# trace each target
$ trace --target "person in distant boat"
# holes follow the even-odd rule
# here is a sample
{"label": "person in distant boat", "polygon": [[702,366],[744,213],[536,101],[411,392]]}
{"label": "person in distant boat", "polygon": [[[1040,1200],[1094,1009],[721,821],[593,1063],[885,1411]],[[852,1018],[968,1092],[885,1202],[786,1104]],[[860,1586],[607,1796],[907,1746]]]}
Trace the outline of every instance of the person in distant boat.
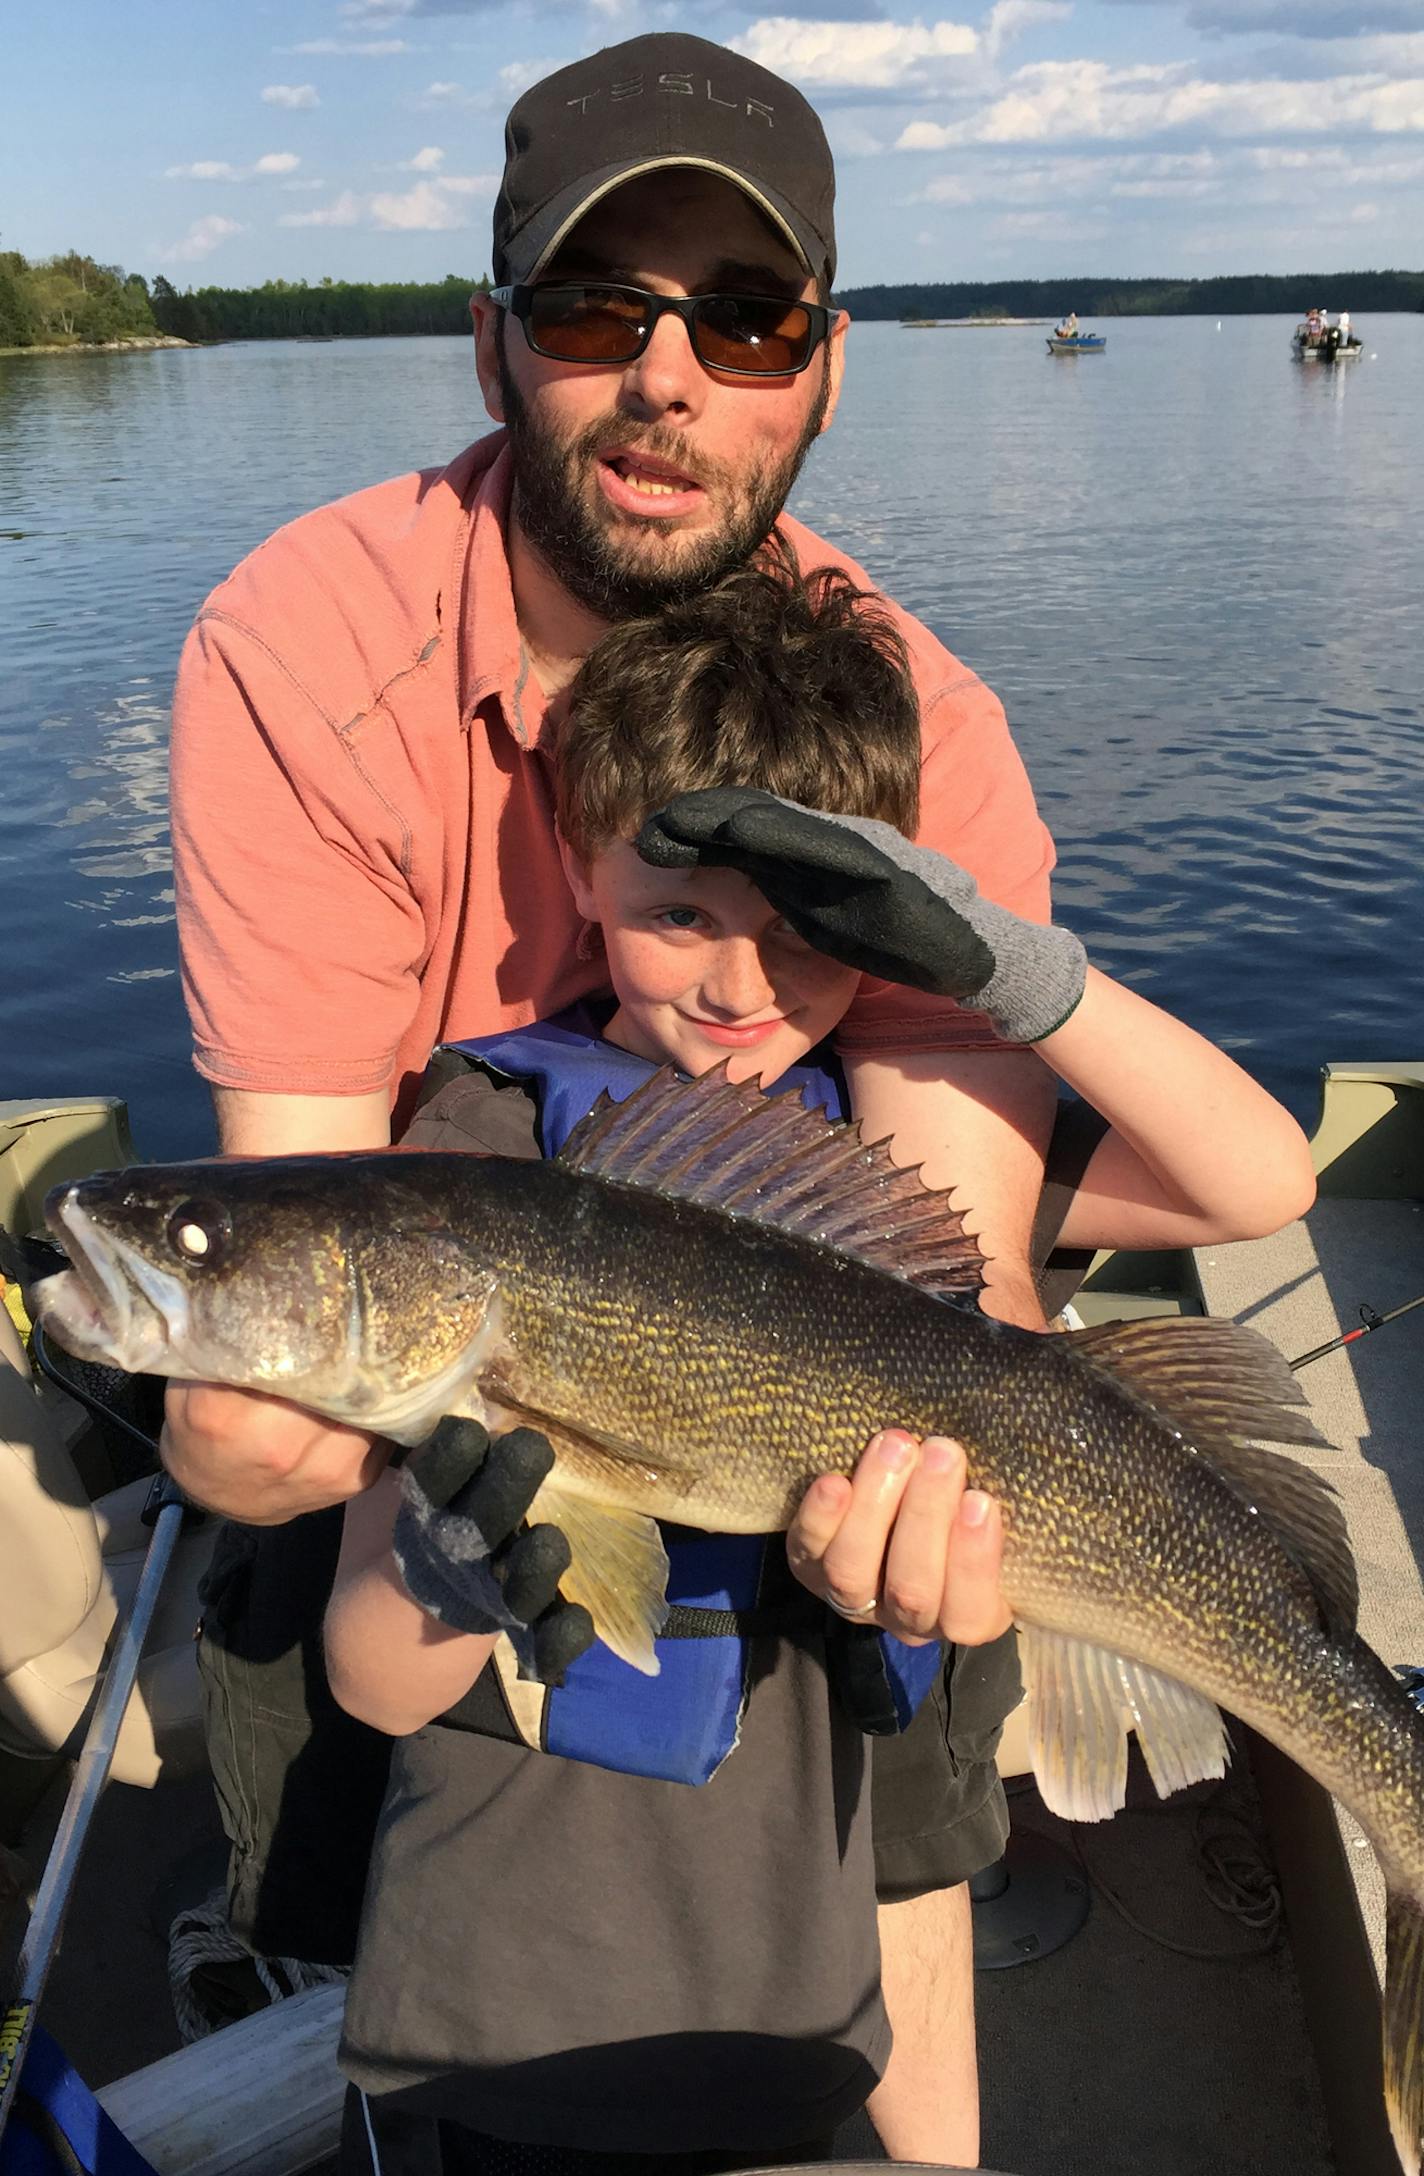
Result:
{"label": "person in distant boat", "polygon": [[1350,312],[1342,310],[1339,314],[1337,323],[1340,345],[1347,345],[1351,339],[1350,326]]}
{"label": "person in distant boat", "polygon": [[1076,312],[1070,311],[1063,319],[1055,329],[1055,337],[1070,339],[1078,337],[1079,326]]}
{"label": "person in distant boat", "polygon": [[[720,1643],[727,1697],[711,1696],[709,1635],[663,1643],[664,1669],[695,1672],[696,1694],[639,1676],[595,1646],[553,1693],[513,1681],[467,1567],[443,1551],[422,1474],[435,1463],[443,1502],[462,1472],[449,1437],[351,1502],[324,1637],[337,1700],[398,1742],[347,2003],[342,2062],[352,2081],[342,2173],[471,2170],[514,2176],[536,2146],[548,2176],[583,2166],[571,2146],[627,2155],[624,2167],[742,2166],[830,2156],[830,2130],[864,2098],[887,2053],[864,1771],[864,1647],[853,1673],[834,1617]],[[967,927],[956,909],[913,898],[921,884],[945,886],[994,941],[993,993],[1049,1064],[1110,1116],[1063,1228],[1088,1245],[1130,1207],[1143,1246],[1230,1232],[1290,1212],[1309,1160],[1295,1122],[1221,1052],[1085,963],[1075,938],[976,902],[961,872],[932,854],[901,871],[919,800],[919,727],[906,656],[892,620],[835,568],[803,577],[789,552],[772,547],[712,591],[610,633],[582,665],[552,749],[562,861],[611,993],[535,1025],[442,1050],[407,1143],[528,1157],[553,1153],[603,1091],[623,1100],[664,1064],[695,1078],[717,1067],[846,1113],[832,1037],[859,983],[812,904],[809,940],[757,881],[819,903],[848,843],[880,862],[884,891],[906,890],[905,919],[871,913],[857,936],[886,946],[885,967],[938,966]],[[955,1753],[958,1877],[999,1830],[1003,1797],[985,1744],[1018,1694],[1011,1651],[966,1649],[938,1724]],[[727,1609],[712,1573],[786,1602],[786,1543],[667,1530],[671,1599]],[[923,1484],[959,1447],[891,1432],[906,1515],[935,1515]],[[912,1699],[941,1680],[937,1657],[880,1640],[878,1665]],[[949,2126],[913,2140],[920,2152],[960,2150]],[[816,1483],[833,1534],[835,1499],[855,1481]]]}
{"label": "person in distant boat", "polygon": [[1322,328],[1322,314],[1318,308],[1312,307],[1307,314],[1305,322],[1307,336],[1312,339],[1318,338]]}

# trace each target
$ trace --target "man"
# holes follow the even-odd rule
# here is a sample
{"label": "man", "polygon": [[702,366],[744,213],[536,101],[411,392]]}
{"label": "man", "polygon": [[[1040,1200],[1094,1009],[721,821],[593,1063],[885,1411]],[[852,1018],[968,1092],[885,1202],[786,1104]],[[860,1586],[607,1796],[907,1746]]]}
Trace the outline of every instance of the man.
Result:
{"label": "man", "polygon": [[[816,116],[790,86],[736,55],[678,33],[637,39],[573,65],[525,93],[511,113],[494,236],[495,290],[472,303],[480,389],[506,436],[482,440],[445,469],[376,488],[281,531],[208,600],[185,655],[174,716],[173,820],[183,962],[198,1065],[213,1085],[222,1149],[241,1155],[381,1146],[403,1125],[432,1045],[527,1023],[600,986],[557,860],[543,728],[584,656],[609,625],[707,585],[748,557],[776,521],[806,452],[834,417],[848,320],[828,308],[835,263],[831,158]],[[1005,1318],[1042,1326],[1026,1258],[1054,1095],[1046,1069],[951,1003],[867,982],[840,1035],[851,1100],[867,1131],[956,1191],[992,1265],[989,1306]],[[981,1642],[1004,1630],[995,1509],[964,1489],[962,1464],[908,1478],[894,1437],[845,1481],[811,1490],[788,1545],[811,1590],[893,1632]],[[1044,918],[1052,853],[997,702],[921,626],[898,614],[922,706],[922,838],[968,867],[1003,905]],[[968,1902],[910,1875],[881,1919],[885,1977],[897,2053],[871,2108],[888,2149],[901,2157],[969,2161],[977,2157],[972,2025],[954,2011],[967,1986]],[[253,1526],[277,1525],[357,1496],[384,1468],[384,1446],[274,1402],[198,1385],[171,1391],[165,1457],[194,1497]],[[268,1573],[288,1595],[308,1582],[297,1528],[273,1541]],[[846,562],[789,520],[782,525],[804,566]],[[241,1575],[261,1583],[262,1551]]]}

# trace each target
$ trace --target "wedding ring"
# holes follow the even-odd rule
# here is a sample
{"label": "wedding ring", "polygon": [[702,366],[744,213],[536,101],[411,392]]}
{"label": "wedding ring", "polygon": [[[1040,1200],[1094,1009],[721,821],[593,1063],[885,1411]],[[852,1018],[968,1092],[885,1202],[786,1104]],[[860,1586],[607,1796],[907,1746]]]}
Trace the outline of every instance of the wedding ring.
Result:
{"label": "wedding ring", "polygon": [[828,1597],[828,1604],[839,1616],[848,1621],[857,1621],[872,1616],[879,1607],[879,1599],[877,1595],[861,1605],[854,1607],[840,1605]]}

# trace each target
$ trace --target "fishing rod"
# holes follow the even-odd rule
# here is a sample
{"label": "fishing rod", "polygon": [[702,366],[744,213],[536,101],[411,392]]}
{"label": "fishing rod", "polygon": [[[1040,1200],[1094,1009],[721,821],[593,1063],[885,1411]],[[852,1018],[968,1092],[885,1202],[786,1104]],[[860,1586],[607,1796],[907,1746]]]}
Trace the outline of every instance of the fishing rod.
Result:
{"label": "fishing rod", "polygon": [[1424,1294],[1381,1315],[1367,1303],[1360,1304],[1361,1326],[1338,1336],[1288,1362],[1289,1369],[1296,1371],[1328,1354],[1351,1344],[1388,1323],[1424,1305]]}
{"label": "fishing rod", "polygon": [[[169,1476],[161,1470],[155,1477],[141,1516],[152,1535],[128,1614],[119,1622],[115,1644],[36,1897],[14,1974],[13,1988],[0,2013],[0,2139],[22,2094],[23,2067],[87,1835],[115,1753],[119,1733],[138,1674],[142,1651],[181,1526],[195,1514]],[[43,1371],[74,1394],[47,1352],[42,1332],[36,1327],[32,1348]],[[159,1446],[116,1415],[106,1414],[139,1438],[156,1458]],[[99,1401],[84,1397],[91,1410],[107,1411]]]}

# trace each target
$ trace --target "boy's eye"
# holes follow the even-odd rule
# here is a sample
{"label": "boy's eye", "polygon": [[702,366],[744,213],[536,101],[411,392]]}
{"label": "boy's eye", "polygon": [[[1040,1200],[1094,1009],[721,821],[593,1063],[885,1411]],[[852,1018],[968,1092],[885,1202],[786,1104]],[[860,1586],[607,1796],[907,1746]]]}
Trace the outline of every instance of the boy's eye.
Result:
{"label": "boy's eye", "polygon": [[698,910],[689,906],[677,906],[662,910],[660,918],[675,928],[691,928],[697,926],[700,919]]}

